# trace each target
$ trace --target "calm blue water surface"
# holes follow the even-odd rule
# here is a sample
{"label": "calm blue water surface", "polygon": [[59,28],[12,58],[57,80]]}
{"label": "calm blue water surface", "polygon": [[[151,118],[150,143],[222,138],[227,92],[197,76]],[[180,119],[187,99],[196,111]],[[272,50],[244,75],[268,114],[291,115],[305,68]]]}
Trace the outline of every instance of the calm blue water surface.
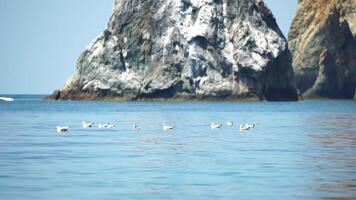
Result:
{"label": "calm blue water surface", "polygon": [[[61,199],[65,200],[92,199],[193,199],[312,199],[356,197],[356,101],[328,101],[274,102],[219,102],[165,103],[141,102],[113,102],[43,101],[41,96],[13,96],[16,100],[12,102],[0,102],[0,198],[5,200],[20,199]],[[231,119],[235,124],[253,122],[258,125],[253,130],[241,133],[237,125],[216,130],[210,130],[210,122],[224,123]],[[98,123],[112,122],[118,126],[114,130],[104,130],[95,128],[82,130],[81,123],[84,119]],[[55,129],[56,125],[70,125],[72,130],[66,135],[57,134]],[[177,126],[176,130],[167,133],[161,130],[161,123],[171,123]],[[143,129],[137,132],[131,131],[132,124],[137,124]]]}

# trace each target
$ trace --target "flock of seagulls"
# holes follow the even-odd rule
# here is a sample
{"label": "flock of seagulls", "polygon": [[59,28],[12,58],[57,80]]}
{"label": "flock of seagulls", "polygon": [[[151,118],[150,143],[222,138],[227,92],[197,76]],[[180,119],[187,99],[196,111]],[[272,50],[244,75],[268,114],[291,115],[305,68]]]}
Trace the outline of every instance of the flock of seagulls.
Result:
{"label": "flock of seagulls", "polygon": [[[240,131],[247,131],[255,127],[257,125],[253,123],[251,124],[241,124],[240,127]],[[211,129],[218,129],[222,127],[222,124],[212,123],[211,124]],[[226,125],[228,126],[232,126],[235,124],[231,121],[227,121]]]}
{"label": "flock of seagulls", "polygon": [[[257,125],[255,124],[241,124],[240,127],[240,131],[247,131],[255,127]],[[115,125],[110,123],[105,123],[107,124],[98,124],[97,128],[98,127],[100,129],[110,129],[115,128]],[[57,126],[56,129],[58,133],[64,133],[69,131],[70,127],[68,126]],[[165,132],[166,131],[172,130],[176,128],[176,126],[168,124],[162,124],[162,128]],[[83,121],[82,124],[82,128],[86,128],[85,129],[94,127],[94,123],[90,122]],[[212,122],[214,123],[211,123],[211,129],[218,129],[222,127],[222,124],[216,123]],[[0,97],[0,101],[12,102],[15,99],[8,97]],[[134,124],[133,126],[132,124],[132,130],[135,131],[141,130],[141,129],[138,125]],[[232,126],[235,124],[231,121],[227,121],[226,124],[226,126]]]}
{"label": "flock of seagulls", "polygon": [[[107,124],[98,124],[98,128],[101,129],[110,129],[115,128],[115,125],[110,123],[105,123]],[[246,131],[251,129],[255,127],[255,124],[243,124],[245,125],[240,125],[240,131]],[[68,126],[57,126],[56,129],[58,133],[64,133],[69,131],[70,127]],[[162,128],[165,132],[166,131],[172,130],[176,128],[176,126],[167,124],[162,124]],[[94,127],[94,123],[90,122],[83,121],[82,124],[82,128],[90,128]],[[215,123],[211,123],[211,129],[218,129],[222,127],[222,124]],[[0,101],[12,102],[15,99],[8,97],[0,97]],[[132,130],[135,131],[141,130],[141,128],[137,125],[136,124],[132,126]],[[227,121],[226,124],[228,126],[232,126],[235,124],[231,121]]]}
{"label": "flock of seagulls", "polygon": [[[255,127],[257,125],[252,123],[253,124],[244,124],[240,125],[240,131],[247,131]],[[97,128],[98,127],[100,129],[110,129],[115,128],[115,125],[110,123],[105,123],[107,124],[98,124]],[[68,126],[57,126],[56,128],[58,133],[64,133],[69,131],[70,127]],[[167,131],[169,131],[174,129],[177,127],[174,125],[166,124],[162,124],[162,130]],[[94,123],[90,122],[83,121],[82,124],[82,128],[90,128],[94,127]],[[224,125],[217,123],[211,123],[211,129],[218,129],[222,127]],[[132,131],[138,131],[142,129],[137,125],[136,124],[132,125]],[[235,124],[231,121],[227,121],[226,124],[226,126],[232,126]]]}

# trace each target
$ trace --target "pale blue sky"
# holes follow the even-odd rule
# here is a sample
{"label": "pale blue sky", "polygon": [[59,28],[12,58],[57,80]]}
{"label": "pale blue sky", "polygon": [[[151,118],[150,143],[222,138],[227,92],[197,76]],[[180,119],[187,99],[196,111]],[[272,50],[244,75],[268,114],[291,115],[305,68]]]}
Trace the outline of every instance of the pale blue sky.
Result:
{"label": "pale blue sky", "polygon": [[[0,94],[49,94],[55,89],[61,89],[67,78],[74,72],[76,60],[83,49],[105,28],[112,11],[113,0],[0,0]],[[287,34],[291,21],[294,12],[297,7],[297,0],[265,0],[265,1],[274,14],[284,34]]]}

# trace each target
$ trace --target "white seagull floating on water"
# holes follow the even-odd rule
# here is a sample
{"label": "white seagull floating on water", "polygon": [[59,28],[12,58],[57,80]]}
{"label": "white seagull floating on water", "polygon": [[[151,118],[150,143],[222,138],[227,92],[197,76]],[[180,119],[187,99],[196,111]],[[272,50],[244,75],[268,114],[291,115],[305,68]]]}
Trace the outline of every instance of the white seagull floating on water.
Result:
{"label": "white seagull floating on water", "polygon": [[253,123],[251,124],[240,125],[240,131],[246,131],[251,129],[255,127],[256,125]]}
{"label": "white seagull floating on water", "polygon": [[229,126],[233,126],[233,122],[231,121],[227,121],[226,125]]}
{"label": "white seagull floating on water", "polygon": [[176,127],[173,125],[162,124],[162,129],[166,131],[168,130],[172,130]]}
{"label": "white seagull floating on water", "polygon": [[14,101],[14,99],[9,97],[0,97],[0,100],[3,101],[10,102]]}
{"label": "white seagull floating on water", "polygon": [[211,129],[217,129],[222,127],[222,125],[220,124],[211,123]]}
{"label": "white seagull floating on water", "polygon": [[85,128],[89,128],[93,127],[94,123],[83,121],[82,123],[82,127]]}
{"label": "white seagull floating on water", "polygon": [[137,131],[141,129],[138,125],[134,124],[132,127],[133,132],[134,131]]}
{"label": "white seagull floating on water", "polygon": [[248,127],[247,124],[244,125],[240,125],[240,131],[246,131],[250,129],[249,125]]}
{"label": "white seagull floating on water", "polygon": [[115,126],[115,125],[108,123],[104,124],[98,124],[98,128],[114,128]]}
{"label": "white seagull floating on water", "polygon": [[62,133],[70,131],[69,130],[69,126],[57,126],[56,128],[58,133]]}

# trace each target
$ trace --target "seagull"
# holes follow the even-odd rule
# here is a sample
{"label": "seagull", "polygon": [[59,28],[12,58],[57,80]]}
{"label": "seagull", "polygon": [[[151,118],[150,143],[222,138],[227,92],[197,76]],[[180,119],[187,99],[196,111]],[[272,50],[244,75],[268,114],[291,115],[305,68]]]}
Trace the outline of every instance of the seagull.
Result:
{"label": "seagull", "polygon": [[172,130],[177,126],[171,125],[162,124],[162,129],[166,131],[168,130]]}
{"label": "seagull", "polygon": [[240,131],[246,131],[250,129],[251,127],[247,124],[243,125],[240,125]]}
{"label": "seagull", "polygon": [[11,102],[15,100],[14,99],[9,97],[0,97],[0,100],[3,101]]}
{"label": "seagull", "polygon": [[217,129],[222,127],[222,125],[220,124],[211,123],[211,129]]}
{"label": "seagull", "polygon": [[108,123],[104,124],[98,124],[98,128],[114,128],[115,126],[115,125]]}
{"label": "seagull", "polygon": [[56,128],[58,133],[68,132],[69,130],[69,126],[57,126]]}
{"label": "seagull", "polygon": [[132,127],[133,132],[134,131],[137,131],[141,129],[138,125],[134,124]]}
{"label": "seagull", "polygon": [[226,125],[227,123],[227,126],[233,126],[233,122],[231,121],[227,121]]}
{"label": "seagull", "polygon": [[109,124],[105,127],[108,128],[114,128],[116,126],[112,124]]}
{"label": "seagull", "polygon": [[94,124],[94,123],[83,121],[82,123],[82,127],[85,128],[91,128]]}

